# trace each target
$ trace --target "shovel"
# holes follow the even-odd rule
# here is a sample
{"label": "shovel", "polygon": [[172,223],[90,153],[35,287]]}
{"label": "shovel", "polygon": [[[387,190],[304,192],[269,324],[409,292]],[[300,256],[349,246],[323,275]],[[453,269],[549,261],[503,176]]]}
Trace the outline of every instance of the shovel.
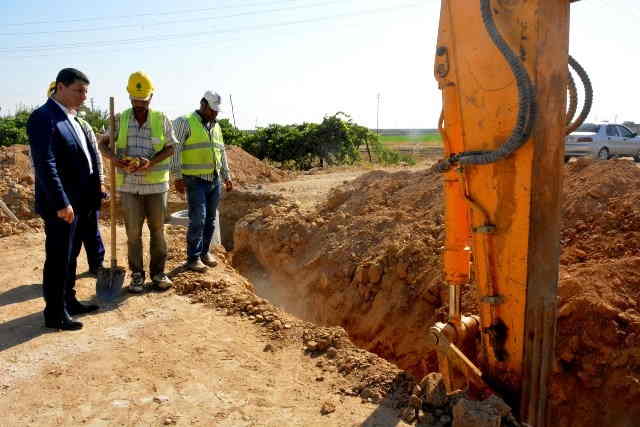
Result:
{"label": "shovel", "polygon": [[[116,174],[114,161],[110,161],[110,190],[111,194],[110,205],[111,233],[111,267],[102,269],[98,272],[98,276],[96,284],[96,294],[99,299],[106,303],[113,303],[119,296],[123,286],[125,276],[125,272],[124,268],[118,266],[117,258],[116,239],[116,201],[117,197],[116,188]],[[114,103],[114,98],[110,96],[110,124],[109,128],[110,142],[110,148],[115,154],[115,126]]]}

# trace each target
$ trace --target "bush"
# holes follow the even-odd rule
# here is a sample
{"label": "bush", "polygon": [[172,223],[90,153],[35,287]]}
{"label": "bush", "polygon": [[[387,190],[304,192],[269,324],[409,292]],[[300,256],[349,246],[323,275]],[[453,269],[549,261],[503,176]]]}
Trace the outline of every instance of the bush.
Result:
{"label": "bush", "polygon": [[377,161],[385,165],[391,165],[395,164],[404,163],[410,165],[415,165],[416,163],[415,159],[410,155],[403,154],[391,149],[385,147],[383,143],[379,141],[379,140],[376,136],[373,141],[371,141],[370,145],[372,152],[372,154],[376,157]]}
{"label": "bush", "polygon": [[28,144],[28,138],[26,132],[26,123],[32,111],[28,109],[22,109],[13,116],[4,117],[0,118],[0,146],[7,146],[15,144]]}
{"label": "bush", "polygon": [[305,123],[297,125],[286,125],[272,124],[266,127],[259,128],[254,132],[243,132],[234,127],[226,119],[219,122],[223,132],[223,136],[226,144],[237,145],[259,159],[268,159],[285,166],[303,170],[312,168],[316,164],[352,164],[360,160],[359,150],[360,146],[376,139],[375,135],[365,127],[353,123],[350,117],[342,112],[329,116],[325,116],[321,123]]}

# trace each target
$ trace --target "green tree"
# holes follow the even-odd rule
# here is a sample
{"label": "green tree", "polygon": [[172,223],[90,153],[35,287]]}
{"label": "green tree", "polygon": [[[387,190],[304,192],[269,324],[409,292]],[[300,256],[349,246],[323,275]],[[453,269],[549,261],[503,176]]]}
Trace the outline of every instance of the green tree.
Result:
{"label": "green tree", "polygon": [[98,109],[90,109],[83,105],[80,109],[80,114],[82,118],[88,122],[96,133],[103,133],[108,131],[109,125],[109,116],[108,112]]}
{"label": "green tree", "polygon": [[0,118],[0,146],[7,146],[15,144],[28,144],[28,138],[26,132],[26,123],[31,113],[31,109],[23,108],[14,115]]}

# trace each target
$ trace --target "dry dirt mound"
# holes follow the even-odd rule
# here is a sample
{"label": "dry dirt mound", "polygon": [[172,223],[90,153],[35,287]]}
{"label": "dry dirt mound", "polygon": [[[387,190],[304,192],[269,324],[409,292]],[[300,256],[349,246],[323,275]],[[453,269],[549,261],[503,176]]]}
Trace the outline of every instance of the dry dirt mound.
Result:
{"label": "dry dirt mound", "polygon": [[640,190],[637,184],[640,179],[640,169],[630,161],[597,162],[585,159],[569,164],[565,181],[562,238],[563,249],[560,272],[557,353],[559,357],[552,383],[552,393],[554,404],[554,416],[562,426],[588,424],[615,426],[640,425],[640,278]]}
{"label": "dry dirt mound", "polygon": [[[34,177],[27,146],[21,145],[15,145],[8,147],[0,147],[0,196],[16,216],[23,221],[17,223],[11,220],[0,210],[0,237],[6,236],[27,231],[36,231],[42,228],[41,222],[33,207],[34,203]],[[279,182],[290,178],[292,174],[270,166],[252,156],[239,147],[233,146],[226,147],[229,164],[233,178],[235,184],[241,187],[256,184]],[[169,212],[187,208],[184,196],[176,193],[172,185],[169,197]],[[104,201],[101,217],[104,221],[110,217],[108,201]],[[109,191],[108,162],[104,162],[107,177],[105,180],[107,191]]]}
{"label": "dry dirt mound", "polygon": [[35,231],[41,229],[41,223],[34,211],[33,206],[34,200],[33,173],[28,153],[28,147],[23,145],[16,145],[8,147],[0,147],[0,197],[8,207],[21,221],[17,223],[12,220],[0,209],[0,238],[10,235],[31,230]]}
{"label": "dry dirt mound", "polygon": [[[425,344],[424,330],[436,320],[444,319],[446,295],[441,279],[441,254],[443,240],[441,176],[431,170],[423,172],[373,172],[335,190],[325,205],[313,210],[302,210],[295,203],[273,205],[246,217],[236,227],[234,264],[254,281],[259,293],[304,318],[316,322],[344,327],[357,344],[380,355],[419,376],[436,368],[435,360]],[[583,160],[568,165],[564,193],[563,253],[559,287],[558,360],[554,374],[552,389],[554,416],[560,426],[604,425],[621,426],[640,424],[640,413],[626,410],[632,402],[637,409],[640,398],[640,271],[640,247],[635,238],[640,232],[640,191],[636,189],[640,171],[633,163],[625,161],[596,162]],[[475,303],[468,288],[464,311],[473,311]]]}
{"label": "dry dirt mound", "polygon": [[425,360],[428,351],[424,338],[424,325],[441,319],[437,311],[442,304],[440,257],[443,234],[441,178],[434,171],[388,173],[377,171],[365,175],[333,191],[325,204],[313,211],[302,211],[298,205],[283,203],[267,207],[244,218],[236,227],[234,264],[253,281],[260,294],[283,306],[286,310],[316,323],[344,326],[357,344],[390,360],[420,376],[436,368],[434,355]]}
{"label": "dry dirt mound", "polygon": [[259,160],[248,153],[238,146],[226,145],[226,152],[230,170],[234,181],[237,185],[244,186],[248,184],[257,184],[269,182],[279,182],[289,178],[289,173],[270,166],[266,163]]}

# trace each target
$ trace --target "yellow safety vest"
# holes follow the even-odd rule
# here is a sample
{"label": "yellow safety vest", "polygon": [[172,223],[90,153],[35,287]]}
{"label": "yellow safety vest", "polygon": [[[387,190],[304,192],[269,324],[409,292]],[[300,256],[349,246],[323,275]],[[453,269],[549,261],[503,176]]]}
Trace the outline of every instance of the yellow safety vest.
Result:
{"label": "yellow safety vest", "polygon": [[205,128],[199,115],[195,112],[184,117],[189,122],[190,130],[190,137],[184,142],[181,153],[182,161],[182,175],[195,175],[195,176],[211,174],[220,169],[224,147],[222,132],[218,123],[216,123],[210,132]]}
{"label": "yellow safety vest", "polygon": [[[149,110],[148,114],[148,118],[151,131],[151,136],[154,153],[155,154],[163,150],[165,145],[164,122],[164,115],[160,112]],[[156,184],[169,182],[170,174],[170,157],[156,164],[147,171],[144,176],[145,180],[148,184]],[[118,135],[116,143],[117,155],[126,155],[126,151],[128,144],[128,128],[129,122],[133,115],[132,109],[128,109],[120,114]],[[120,186],[124,184],[124,178],[125,174],[119,169],[116,170],[116,186]]]}

